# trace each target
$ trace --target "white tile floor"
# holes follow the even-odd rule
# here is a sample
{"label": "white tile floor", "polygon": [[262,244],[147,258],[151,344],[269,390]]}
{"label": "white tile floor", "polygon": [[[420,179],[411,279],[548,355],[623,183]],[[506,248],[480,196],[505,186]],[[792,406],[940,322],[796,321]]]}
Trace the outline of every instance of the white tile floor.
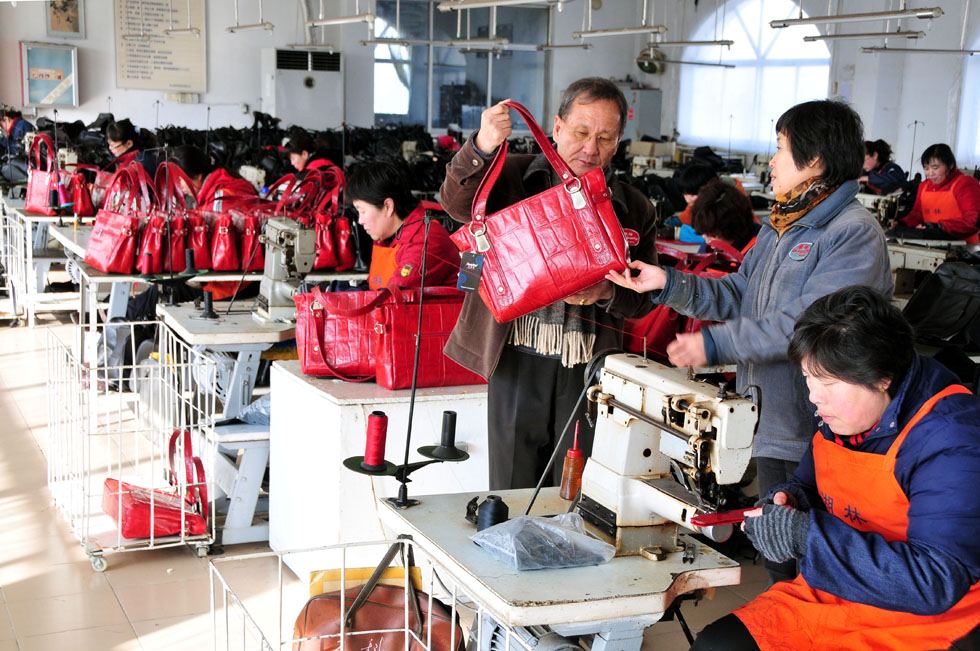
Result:
{"label": "white tile floor", "polygon": [[[46,465],[42,450],[46,444],[47,403],[45,389],[45,325],[70,331],[71,326],[48,320],[36,329],[10,328],[0,322],[0,578],[0,651],[63,651],[122,651],[137,650],[198,651],[211,648],[207,559],[198,559],[189,548],[176,548],[108,555],[109,568],[104,574],[94,573],[77,541],[54,508],[46,484]],[[759,593],[767,585],[763,569],[746,564],[742,586],[718,589],[714,599],[683,607],[688,623],[695,631]],[[648,630],[643,651],[668,651],[689,648],[677,622],[664,622]],[[254,583],[271,582],[267,590],[276,591],[275,583],[258,575]],[[225,553],[237,553],[243,550],[228,546]],[[244,551],[256,551],[254,544]]]}

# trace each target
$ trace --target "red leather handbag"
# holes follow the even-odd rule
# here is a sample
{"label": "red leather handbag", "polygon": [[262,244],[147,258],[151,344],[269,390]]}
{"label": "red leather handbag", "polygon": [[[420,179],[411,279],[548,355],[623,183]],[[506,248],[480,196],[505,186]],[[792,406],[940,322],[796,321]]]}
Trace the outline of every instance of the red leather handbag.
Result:
{"label": "red leather handbag", "polygon": [[188,245],[193,251],[194,266],[196,270],[210,270],[212,265],[211,262],[211,248],[209,234],[209,226],[206,217],[200,213],[189,213],[187,217]]}
{"label": "red leather handbag", "polygon": [[337,264],[334,271],[340,272],[347,271],[354,268],[356,261],[356,254],[354,246],[354,235],[351,220],[347,215],[337,215],[333,221],[333,230],[335,250],[337,258]]}
{"label": "red leather handbag", "polygon": [[[417,387],[439,387],[480,384],[487,384],[484,378],[461,366],[444,355],[443,350],[458,319],[465,294],[452,287],[425,288],[421,307],[422,319]],[[418,326],[420,291],[389,289],[391,299],[384,301],[373,313],[379,340],[376,352],[377,358],[376,369],[377,383],[389,390],[411,388]]]}
{"label": "red leather handbag", "polygon": [[334,232],[337,221],[336,216],[340,211],[339,200],[345,184],[343,173],[336,167],[324,170],[332,175],[333,179],[332,185],[323,195],[315,210],[314,217],[314,227],[316,234],[316,256],[313,268],[317,270],[335,268],[339,265],[337,237]]}
{"label": "red leather handbag", "polygon": [[83,173],[76,170],[70,174],[68,184],[69,192],[72,202],[72,206],[71,213],[80,217],[90,217],[96,215],[97,210],[92,199],[89,185]]}
{"label": "red leather handbag", "polygon": [[[111,478],[104,480],[102,509],[115,520],[122,538],[133,539],[181,535],[202,535],[206,533],[209,508],[209,502],[204,467],[201,459],[192,455],[190,430],[177,430],[172,433],[169,443],[171,476],[171,482],[178,490],[172,491],[151,490]],[[184,476],[182,480],[176,469],[175,458],[177,438],[183,436]],[[181,499],[179,488],[182,482],[185,488],[185,497]]]}
{"label": "red leather handbag", "polygon": [[84,262],[105,273],[133,274],[141,214],[146,214],[151,210],[155,202],[147,176],[142,166],[125,166],[115,174],[106,197],[105,206],[99,211],[86,251]]}
{"label": "red leather handbag", "polygon": [[351,381],[363,381],[373,379],[376,372],[376,361],[375,350],[377,339],[374,329],[375,320],[370,313],[390,295],[385,291],[323,292],[315,286],[312,292],[293,296],[296,307],[296,330],[297,350],[302,372],[307,375],[335,377]]}
{"label": "red leather handbag", "polygon": [[596,168],[577,178],[557,153],[526,108],[515,102],[507,102],[527,123],[535,140],[561,180],[561,184],[510,206],[492,215],[486,213],[487,200],[506,160],[507,142],[502,143],[479,186],[472,207],[470,223],[453,234],[452,238],[461,251],[475,250],[485,256],[479,294],[495,319],[503,324],[601,282],[608,271],[625,269],[628,263],[627,246],[622,228],[613,208],[603,170]]}
{"label": "red leather handbag", "polygon": [[211,269],[215,271],[241,271],[241,261],[239,255],[237,234],[231,214],[216,214],[213,218],[211,242]]}
{"label": "red leather handbag", "polygon": [[257,202],[259,198],[257,190],[247,180],[234,176],[223,168],[217,168],[206,177],[197,195],[197,204],[200,209],[219,212]]}
{"label": "red leather handbag", "polygon": [[142,230],[136,263],[136,267],[139,273],[145,275],[153,275],[169,272],[179,273],[185,270],[186,230],[184,217],[177,215],[172,216],[160,211],[155,211],[147,221]]}
{"label": "red leather handbag", "polygon": [[[59,168],[53,143],[50,137],[45,134],[38,134],[33,138],[28,159],[28,176],[27,191],[24,208],[26,213],[52,216],[60,214],[61,198],[58,193],[58,184],[62,184],[61,194],[66,194],[65,180]],[[46,150],[42,158],[42,147]]]}
{"label": "red leather handbag", "polygon": [[241,254],[242,262],[242,271],[261,271],[264,267],[264,252],[260,240],[264,222],[254,215],[248,215],[243,217]]}

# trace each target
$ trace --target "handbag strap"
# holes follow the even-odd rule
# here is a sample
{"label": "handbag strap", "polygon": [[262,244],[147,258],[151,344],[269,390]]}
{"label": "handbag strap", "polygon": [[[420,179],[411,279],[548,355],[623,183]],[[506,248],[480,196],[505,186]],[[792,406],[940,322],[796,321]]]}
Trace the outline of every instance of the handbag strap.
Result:
{"label": "handbag strap", "polygon": [[[54,153],[54,145],[51,138],[46,134],[41,133],[35,136],[32,142],[29,160],[34,162],[33,169],[41,171],[57,171],[57,159]],[[43,169],[41,166],[41,147],[43,144],[46,148],[47,155],[45,160],[46,165]]]}
{"label": "handbag strap", "polygon": [[403,541],[413,539],[408,534],[398,535],[398,541],[392,544],[368,580],[362,587],[359,593],[345,615],[345,626],[353,631],[353,619],[357,611],[362,607],[378,584],[397,553],[401,552],[402,561],[405,571],[409,600],[416,618],[417,628],[414,633],[421,638],[423,623],[419,599],[411,574],[411,570],[414,566],[414,556],[410,547],[406,558]]}
{"label": "handbag strap", "polygon": [[744,258],[744,254],[730,244],[720,239],[712,239],[707,241],[707,246],[718,253],[721,258],[734,263],[741,263]]}
{"label": "handbag strap", "polygon": [[[508,144],[505,139],[498,148],[489,168],[478,187],[472,206],[472,220],[468,226],[471,234],[475,236],[485,234],[486,206],[489,195],[502,171],[507,154]],[[533,117],[529,110],[515,101],[506,101],[505,106],[514,110],[522,117],[528,126],[533,137],[545,156],[564,184],[572,184],[581,183],[566,163],[559,155]]]}
{"label": "handbag strap", "polygon": [[[128,165],[117,170],[110,181],[106,194],[107,200],[111,198],[114,192],[118,192],[124,199],[122,203],[117,205],[116,210],[121,213],[128,214],[134,211],[138,213],[147,212],[155,205],[155,193],[151,190],[152,182],[142,165]],[[138,193],[134,191],[138,189]]]}
{"label": "handbag strap", "polygon": [[194,187],[190,178],[182,168],[175,163],[169,161],[160,164],[157,168],[154,179],[154,186],[157,196],[158,204],[165,208],[178,208],[186,210],[188,208],[185,194],[181,184],[192,192]]}

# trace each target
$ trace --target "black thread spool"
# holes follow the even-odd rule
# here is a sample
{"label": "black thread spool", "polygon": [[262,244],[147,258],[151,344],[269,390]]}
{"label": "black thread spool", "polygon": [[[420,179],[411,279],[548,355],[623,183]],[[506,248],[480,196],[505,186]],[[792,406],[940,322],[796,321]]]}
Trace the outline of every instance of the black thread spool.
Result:
{"label": "black thread spool", "polygon": [[509,514],[509,509],[505,502],[497,495],[488,495],[482,504],[478,507],[477,514],[477,530],[481,531],[491,526],[507,521]]}
{"label": "black thread spool", "polygon": [[194,264],[194,249],[190,248],[185,249],[185,272],[189,273],[193,273],[195,271]]}
{"label": "black thread spool", "polygon": [[203,294],[203,307],[201,317],[207,319],[217,319],[218,315],[213,308],[213,299],[211,291],[205,291]]}
{"label": "black thread spool", "polygon": [[456,448],[455,441],[457,412],[448,410],[443,412],[443,417],[440,446],[426,446],[419,448],[418,452],[423,456],[432,459],[444,461],[462,461],[469,458],[468,454]]}

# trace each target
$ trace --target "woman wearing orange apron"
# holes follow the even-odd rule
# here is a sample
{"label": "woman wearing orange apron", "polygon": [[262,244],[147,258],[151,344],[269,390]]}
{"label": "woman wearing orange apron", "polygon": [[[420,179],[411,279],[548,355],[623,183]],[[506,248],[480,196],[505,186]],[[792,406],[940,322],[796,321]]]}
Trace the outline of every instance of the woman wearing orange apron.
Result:
{"label": "woman wearing orange apron", "polygon": [[927,148],[920,159],[926,178],[919,186],[915,202],[910,213],[900,220],[900,225],[905,227],[894,233],[899,236],[913,238],[917,236],[932,239],[964,240],[969,244],[980,243],[978,235],[978,217],[980,213],[980,182],[970,176],[963,174],[957,167],[955,156],[949,146],[944,144],[936,144]]}
{"label": "woman wearing orange apron", "polygon": [[801,366],[820,424],[792,482],[773,487],[760,509],[747,514],[744,529],[756,548],[772,562],[798,558],[801,571],[795,580],[780,582],[732,614],[713,623],[700,634],[692,649],[833,650],[930,650],[951,648],[980,625],[980,412],[980,402],[941,364],[914,354],[912,330],[899,311],[882,296],[866,287],[849,287],[815,301],[797,321],[789,350],[790,359]]}
{"label": "woman wearing orange apron", "polygon": [[408,289],[420,287],[423,247],[426,252],[425,287],[455,285],[460,263],[459,253],[442,224],[437,220],[430,220],[427,244],[424,221],[425,209],[409,190],[409,185],[399,168],[388,162],[370,162],[351,168],[347,180],[347,197],[358,212],[358,220],[374,242],[368,276],[369,289],[379,289],[391,286]]}

